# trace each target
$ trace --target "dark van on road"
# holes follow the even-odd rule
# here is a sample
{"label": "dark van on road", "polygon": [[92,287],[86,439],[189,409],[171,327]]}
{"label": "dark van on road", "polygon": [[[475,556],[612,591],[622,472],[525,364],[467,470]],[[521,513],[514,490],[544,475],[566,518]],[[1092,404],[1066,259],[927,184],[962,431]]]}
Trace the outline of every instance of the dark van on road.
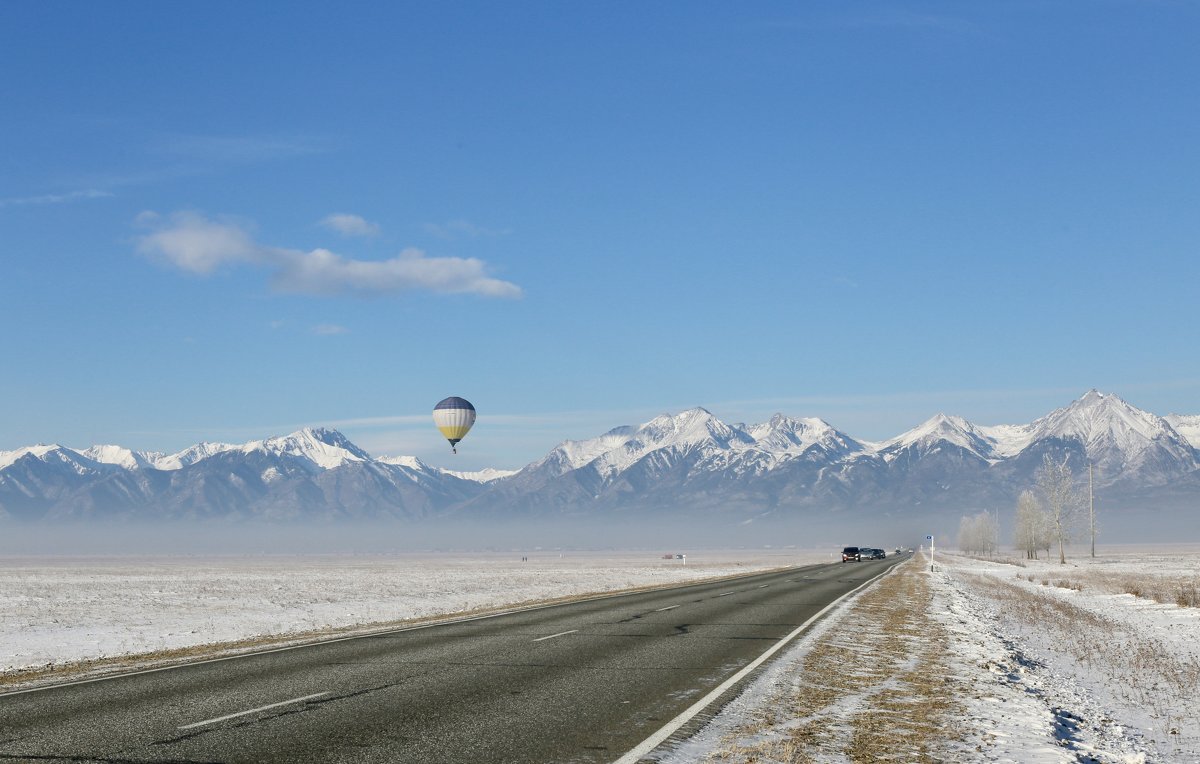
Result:
{"label": "dark van on road", "polygon": [[848,546],[843,549],[842,556],[842,561],[843,563],[851,561],[859,562],[862,558],[860,548],[855,546]]}

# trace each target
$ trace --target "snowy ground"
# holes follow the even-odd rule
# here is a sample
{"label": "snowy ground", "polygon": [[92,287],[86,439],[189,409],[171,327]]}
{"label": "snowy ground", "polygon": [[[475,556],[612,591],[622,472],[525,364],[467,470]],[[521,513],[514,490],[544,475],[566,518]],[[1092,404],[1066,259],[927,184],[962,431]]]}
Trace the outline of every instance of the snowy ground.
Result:
{"label": "snowy ground", "polygon": [[1200,550],[1192,549],[1129,551],[1096,557],[1072,556],[1064,566],[1054,561],[1016,561],[1017,565],[950,557],[946,570],[949,584],[969,597],[988,628],[1002,635],[1011,655],[1025,662],[1024,681],[1056,713],[1056,731],[1065,748],[1082,760],[1125,761],[1200,761],[1200,608],[1194,607],[1200,582]]}
{"label": "snowy ground", "polygon": [[736,574],[794,564],[829,561],[831,553],[788,550],[693,552],[685,560],[664,560],[656,553],[533,552],[524,563],[520,554],[362,556],[98,558],[78,559],[0,557],[0,674],[28,673],[30,669],[244,640],[264,635],[283,635],[438,616],[577,595]]}
{"label": "snowy ground", "polygon": [[1163,596],[1200,581],[1200,548],[1133,551],[1068,562],[1067,567],[1043,561],[1019,565],[942,556],[934,573],[920,556],[848,601],[766,671],[703,730],[662,757],[664,762],[931,761],[1032,762],[1200,762],[1200,610],[1112,591],[1131,586]]}
{"label": "snowy ground", "polygon": [[[774,663],[697,735],[662,757],[665,762],[945,761],[1114,763],[1200,761],[1200,608],[1176,605],[1194,600],[1200,581],[1200,547],[1158,547],[1051,562],[939,556],[936,572],[919,556],[847,601]],[[535,553],[524,563],[519,554],[204,558],[0,559],[0,674],[27,676],[40,667],[244,640],[399,621],[828,560],[829,551],[759,550],[750,552],[691,553],[686,564],[650,553]]]}

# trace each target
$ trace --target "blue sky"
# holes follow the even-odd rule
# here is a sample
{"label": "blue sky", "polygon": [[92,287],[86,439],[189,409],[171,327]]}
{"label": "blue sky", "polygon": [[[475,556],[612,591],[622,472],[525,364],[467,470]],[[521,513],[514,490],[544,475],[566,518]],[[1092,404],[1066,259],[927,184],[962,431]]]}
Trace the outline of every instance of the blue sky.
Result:
{"label": "blue sky", "polygon": [[[516,468],[568,439],[700,404],[728,421],[761,421],[775,411],[822,418],[860,438],[888,438],[942,410],[986,424],[1028,421],[1096,386],[1158,413],[1200,413],[1200,141],[1200,7],[1188,2],[1037,2],[977,3],[599,3],[293,4],[283,13],[270,3],[7,3],[0,6],[0,318],[6,331],[0,389],[0,450],[44,441],[173,451],[202,440],[242,442],[310,425],[334,425],[374,454],[416,454],[439,466]],[[455,459],[440,441],[428,412],[448,394],[472,399],[481,418]]]}

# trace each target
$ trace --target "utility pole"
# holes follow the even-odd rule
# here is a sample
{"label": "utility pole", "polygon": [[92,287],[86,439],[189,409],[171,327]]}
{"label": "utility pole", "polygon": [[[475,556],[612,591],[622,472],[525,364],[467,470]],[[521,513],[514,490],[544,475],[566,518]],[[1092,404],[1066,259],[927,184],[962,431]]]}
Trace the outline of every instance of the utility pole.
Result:
{"label": "utility pole", "polygon": [[1091,557],[1095,559],[1095,538],[1096,534],[1094,505],[1093,482],[1093,464],[1089,459],[1089,517],[1091,541]]}

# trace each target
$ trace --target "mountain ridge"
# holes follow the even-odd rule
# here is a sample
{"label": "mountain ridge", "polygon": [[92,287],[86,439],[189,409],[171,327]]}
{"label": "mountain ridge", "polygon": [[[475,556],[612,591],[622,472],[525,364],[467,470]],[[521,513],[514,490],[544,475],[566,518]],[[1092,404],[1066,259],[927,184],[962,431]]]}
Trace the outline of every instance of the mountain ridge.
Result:
{"label": "mountain ridge", "polygon": [[1091,390],[1078,399],[1027,424],[982,426],[942,412],[894,438],[877,442],[858,440],[818,418],[795,418],[779,413],[759,424],[731,426],[700,406],[610,430],[592,439],[562,441],[543,457],[518,470],[450,471],[404,456],[373,457],[336,430],[317,427],[241,444],[201,443],[170,455],[106,445],[77,450],[58,445],[41,445],[0,452],[0,516],[37,520],[104,517],[222,517],[278,520],[368,517],[426,518],[674,510],[752,515],[818,511],[891,512],[963,509],[1012,502],[1019,490],[1030,486],[1045,454],[1072,459],[1078,473],[1091,461],[1109,499],[1132,505],[1158,501],[1196,505],[1200,492],[1200,452],[1184,433],[1200,433],[1200,416],[1149,414],[1113,394]]}

